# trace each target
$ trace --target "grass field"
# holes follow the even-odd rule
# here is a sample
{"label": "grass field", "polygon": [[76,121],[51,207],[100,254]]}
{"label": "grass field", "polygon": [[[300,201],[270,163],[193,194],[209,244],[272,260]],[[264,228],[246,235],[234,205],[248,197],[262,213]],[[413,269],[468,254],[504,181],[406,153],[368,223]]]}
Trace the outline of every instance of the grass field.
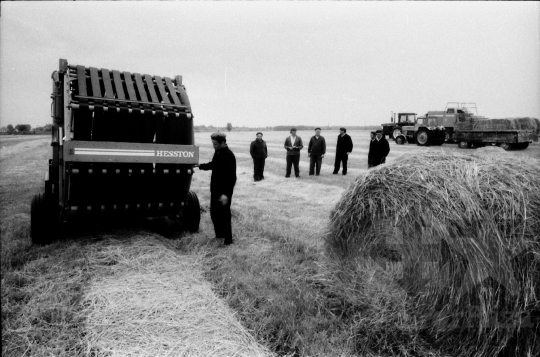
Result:
{"label": "grass field", "polygon": [[[166,239],[153,227],[140,222],[128,222],[73,229],[73,237],[45,247],[31,246],[29,236],[29,212],[32,195],[42,191],[48,156],[49,138],[45,136],[0,137],[1,200],[2,356],[76,356],[219,355],[346,356],[445,356],[449,351],[441,351],[422,338],[416,322],[409,313],[408,298],[394,281],[390,272],[368,262],[355,274],[341,270],[324,254],[323,245],[330,212],[354,177],[366,173],[369,131],[350,131],[355,146],[349,158],[349,175],[332,175],[337,132],[322,132],[328,147],[320,177],[308,177],[307,145],[312,132],[297,132],[304,142],[300,163],[301,179],[285,178],[285,151],[282,145],[288,132],[264,132],[269,151],[264,181],[254,183],[249,146],[256,132],[233,132],[227,135],[230,148],[236,154],[238,179],[232,203],[234,244],[226,248],[213,239],[213,228],[209,215],[209,172],[196,171],[192,184],[203,209],[200,231],[195,234],[174,234]],[[429,148],[392,144],[387,163],[395,162],[399,155],[427,151],[485,152],[490,155],[540,158],[540,145],[536,142],[524,151],[506,152],[499,148],[459,149],[453,144]],[[211,161],[213,151],[208,133],[196,133],[196,142],[200,147],[200,163]]]}

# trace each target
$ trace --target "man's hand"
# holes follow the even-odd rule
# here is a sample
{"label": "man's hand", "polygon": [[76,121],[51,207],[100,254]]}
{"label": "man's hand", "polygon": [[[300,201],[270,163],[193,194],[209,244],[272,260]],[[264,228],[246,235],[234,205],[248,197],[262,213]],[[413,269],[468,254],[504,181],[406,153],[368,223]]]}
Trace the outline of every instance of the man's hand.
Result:
{"label": "man's hand", "polygon": [[311,157],[311,155],[312,154],[308,153],[308,157]]}
{"label": "man's hand", "polygon": [[196,164],[193,166],[198,168],[199,166],[199,164]]}
{"label": "man's hand", "polygon": [[352,152],[348,152],[346,154],[348,155]]}
{"label": "man's hand", "polygon": [[222,204],[223,206],[227,205],[228,201],[228,197],[225,195],[221,195],[219,199],[219,200]]}
{"label": "man's hand", "polygon": [[324,154],[322,154],[321,157],[321,159],[324,158]]}

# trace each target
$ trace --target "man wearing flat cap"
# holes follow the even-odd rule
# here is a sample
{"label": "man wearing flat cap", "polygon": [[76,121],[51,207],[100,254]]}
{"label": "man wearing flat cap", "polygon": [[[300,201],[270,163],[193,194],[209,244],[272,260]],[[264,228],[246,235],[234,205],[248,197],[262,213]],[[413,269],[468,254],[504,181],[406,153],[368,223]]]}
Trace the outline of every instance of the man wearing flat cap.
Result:
{"label": "man wearing flat cap", "polygon": [[250,146],[250,153],[253,160],[254,166],[254,181],[261,181],[264,177],[264,172],[265,160],[267,157],[267,146],[265,142],[262,138],[264,137],[261,131],[256,134],[256,140],[253,141]]}
{"label": "man wearing flat cap", "polygon": [[368,163],[370,158],[371,160],[372,168],[379,165],[385,163],[387,155],[389,154],[390,150],[389,144],[382,134],[382,130],[376,130],[376,137],[370,145],[370,150],[368,154]]}
{"label": "man wearing flat cap", "polygon": [[233,191],[237,179],[236,174],[236,161],[235,156],[226,144],[226,135],[222,133],[215,133],[211,135],[211,139],[215,152],[211,162],[199,165],[200,170],[212,170],[210,188],[211,194],[210,211],[211,217],[214,227],[216,238],[224,238],[224,244],[229,245],[233,243],[231,221],[231,206]]}
{"label": "man wearing flat cap", "polygon": [[300,176],[299,164],[300,158],[300,151],[303,147],[302,139],[296,135],[296,128],[292,128],[290,131],[291,135],[286,138],[284,145],[284,147],[287,151],[286,158],[287,165],[286,170],[286,178],[289,178],[291,174],[291,167],[294,166],[295,175],[298,179]]}
{"label": "man wearing flat cap", "polygon": [[318,176],[320,175],[322,160],[326,152],[326,146],[325,139],[320,135],[321,129],[316,127],[315,131],[315,135],[311,137],[308,147],[308,155],[310,158],[310,162],[309,175],[311,176],[315,174]]}
{"label": "man wearing flat cap", "polygon": [[339,134],[337,139],[336,154],[333,174],[338,174],[341,164],[343,164],[342,174],[345,175],[347,174],[347,167],[348,155],[352,152],[353,146],[352,140],[350,136],[346,132],[346,128],[342,127]]}

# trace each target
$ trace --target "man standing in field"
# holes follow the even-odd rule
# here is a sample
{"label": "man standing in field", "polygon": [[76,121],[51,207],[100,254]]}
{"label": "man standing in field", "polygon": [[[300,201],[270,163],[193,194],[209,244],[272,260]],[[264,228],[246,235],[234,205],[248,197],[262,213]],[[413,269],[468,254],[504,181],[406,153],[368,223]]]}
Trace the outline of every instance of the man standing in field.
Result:
{"label": "man standing in field", "polygon": [[338,174],[342,162],[343,166],[342,174],[345,175],[347,174],[347,167],[348,155],[352,152],[353,146],[352,140],[350,136],[346,132],[346,128],[341,127],[337,140],[336,154],[333,174]]}
{"label": "man standing in field", "polygon": [[386,158],[390,151],[389,142],[384,138],[382,134],[382,130],[376,130],[376,137],[370,145],[370,151],[368,155],[368,162],[371,158],[372,167],[377,166],[386,162]]}
{"label": "man standing in field", "polygon": [[326,146],[325,139],[320,135],[321,129],[316,127],[315,131],[315,135],[311,137],[308,147],[308,155],[310,158],[310,163],[309,174],[311,177],[315,172],[318,177],[320,174],[321,166],[326,150]]}
{"label": "man standing in field", "polygon": [[250,149],[250,153],[254,163],[254,181],[259,181],[264,179],[264,172],[265,160],[267,157],[267,146],[264,140],[262,139],[263,135],[260,131],[256,135],[256,140],[251,143]]}
{"label": "man standing in field", "polygon": [[376,132],[374,131],[373,130],[370,134],[370,144],[368,154],[368,169],[372,167],[373,167],[371,156],[372,145],[375,140],[376,136]]}
{"label": "man standing in field", "polygon": [[233,243],[231,221],[231,206],[233,191],[236,181],[236,161],[235,156],[226,144],[226,136],[222,133],[215,133],[210,136],[215,152],[211,162],[199,165],[199,170],[212,170],[210,187],[211,195],[210,209],[211,217],[214,227],[216,238],[224,238],[224,244],[229,245]]}
{"label": "man standing in field", "polygon": [[300,158],[300,151],[303,147],[302,139],[296,135],[296,128],[291,128],[290,133],[291,135],[287,137],[285,141],[284,146],[287,151],[286,160],[287,164],[286,171],[286,178],[289,178],[291,173],[291,166],[295,165],[294,166],[295,175],[298,179],[300,176],[299,164]]}

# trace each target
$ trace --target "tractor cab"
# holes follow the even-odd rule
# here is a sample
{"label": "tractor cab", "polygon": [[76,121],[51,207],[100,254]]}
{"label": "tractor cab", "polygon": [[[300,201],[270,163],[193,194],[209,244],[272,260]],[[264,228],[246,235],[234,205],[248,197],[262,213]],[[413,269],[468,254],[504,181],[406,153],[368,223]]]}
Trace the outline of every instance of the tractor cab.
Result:
{"label": "tractor cab", "polygon": [[394,122],[398,124],[410,125],[414,125],[416,122],[416,113],[397,113],[397,121],[396,118],[396,112],[393,119],[392,117],[392,122]]}
{"label": "tractor cab", "polygon": [[404,126],[414,126],[417,120],[416,113],[405,112],[407,113],[393,113],[391,117],[391,122],[389,123],[382,124],[383,135],[385,136],[388,135],[388,137],[394,140],[401,131]]}

